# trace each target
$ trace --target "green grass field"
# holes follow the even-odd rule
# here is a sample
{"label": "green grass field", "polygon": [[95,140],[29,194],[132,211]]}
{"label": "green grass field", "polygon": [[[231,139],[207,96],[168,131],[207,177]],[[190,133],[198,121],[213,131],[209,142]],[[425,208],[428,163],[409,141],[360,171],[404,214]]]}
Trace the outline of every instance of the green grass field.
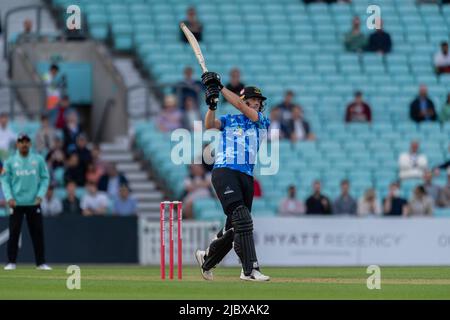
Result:
{"label": "green grass field", "polygon": [[450,267],[381,267],[381,290],[368,290],[366,284],[366,269],[362,267],[327,267],[277,268],[263,268],[264,272],[272,277],[272,281],[265,283],[246,282],[239,280],[240,268],[216,268],[215,273],[215,280],[211,282],[204,281],[195,267],[184,267],[184,280],[160,280],[159,267],[143,267],[132,265],[81,265],[81,290],[67,290],[66,285],[67,276],[65,266],[54,266],[54,271],[36,271],[33,266],[20,265],[16,271],[0,271],[0,299],[168,299],[314,299],[450,299]]}

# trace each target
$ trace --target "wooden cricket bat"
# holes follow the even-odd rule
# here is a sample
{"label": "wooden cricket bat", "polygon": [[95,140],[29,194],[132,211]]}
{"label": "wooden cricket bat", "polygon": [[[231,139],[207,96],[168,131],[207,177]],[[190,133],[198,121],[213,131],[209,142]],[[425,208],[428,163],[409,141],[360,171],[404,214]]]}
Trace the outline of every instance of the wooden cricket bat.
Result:
{"label": "wooden cricket bat", "polygon": [[183,32],[188,40],[195,54],[199,64],[202,70],[202,73],[208,72],[206,65],[205,60],[201,51],[201,49],[197,40],[190,30],[188,28],[183,22],[180,22],[180,27]]}

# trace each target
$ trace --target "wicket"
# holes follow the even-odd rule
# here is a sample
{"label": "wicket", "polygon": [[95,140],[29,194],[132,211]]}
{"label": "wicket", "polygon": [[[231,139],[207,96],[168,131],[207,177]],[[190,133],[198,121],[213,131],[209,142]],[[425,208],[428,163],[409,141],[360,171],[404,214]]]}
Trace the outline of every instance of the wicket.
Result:
{"label": "wicket", "polygon": [[174,274],[174,248],[173,225],[173,217],[174,205],[177,205],[177,232],[178,254],[178,264],[177,268],[178,272],[178,279],[182,279],[182,201],[162,201],[160,204],[160,251],[161,255],[160,262],[161,279],[165,279],[165,220],[165,209],[166,205],[169,205],[169,278],[173,280]]}

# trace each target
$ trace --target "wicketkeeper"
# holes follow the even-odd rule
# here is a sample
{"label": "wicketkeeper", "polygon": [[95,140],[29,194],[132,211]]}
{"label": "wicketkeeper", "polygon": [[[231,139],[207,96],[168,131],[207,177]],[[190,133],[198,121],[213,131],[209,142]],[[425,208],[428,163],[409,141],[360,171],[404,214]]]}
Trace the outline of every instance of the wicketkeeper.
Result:
{"label": "wicketkeeper", "polygon": [[[206,89],[206,102],[209,107],[205,119],[205,129],[217,129],[221,131],[221,137],[215,158],[215,162],[212,174],[212,184],[221,203],[227,217],[225,226],[205,251],[197,250],[195,254],[200,267],[203,278],[207,280],[213,280],[212,269],[220,262],[233,247],[241,262],[242,266],[241,279],[252,281],[267,281],[271,278],[260,273],[253,236],[253,225],[251,213],[253,197],[253,170],[261,139],[265,137],[270,124],[269,119],[262,114],[265,98],[257,87],[246,87],[237,95],[223,86],[217,73],[207,72],[202,75],[202,81]],[[232,105],[242,114],[221,116],[219,120],[215,116],[219,92]]]}
{"label": "wicketkeeper", "polygon": [[18,251],[18,245],[23,219],[25,215],[33,244],[37,268],[41,270],[52,270],[45,262],[44,245],[43,222],[40,205],[49,185],[49,174],[45,161],[40,155],[30,152],[31,144],[31,139],[27,134],[21,133],[17,139],[17,151],[14,155],[10,156],[4,164],[1,174],[1,179],[4,195],[9,207],[10,212],[9,221],[9,238],[7,246],[7,251],[8,263],[4,269],[7,270],[15,270]]}

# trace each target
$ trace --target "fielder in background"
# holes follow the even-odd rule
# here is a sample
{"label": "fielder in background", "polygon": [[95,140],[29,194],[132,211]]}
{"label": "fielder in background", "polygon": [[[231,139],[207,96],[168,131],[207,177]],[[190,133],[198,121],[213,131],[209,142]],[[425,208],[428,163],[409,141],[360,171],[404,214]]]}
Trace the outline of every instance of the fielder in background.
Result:
{"label": "fielder in background", "polygon": [[[199,250],[195,251],[196,259],[200,265],[203,278],[207,280],[213,280],[212,269],[222,260],[233,247],[241,262],[242,268],[240,279],[251,281],[268,281],[270,278],[260,272],[253,235],[253,225],[251,213],[254,192],[253,187],[253,170],[256,157],[262,138],[266,137],[270,122],[262,113],[264,107],[263,103],[266,99],[257,87],[246,87],[237,95],[222,85],[218,74],[213,72],[205,72],[202,76],[202,82],[206,88],[206,102],[209,107],[205,119],[205,129],[217,129],[221,131],[221,137],[215,158],[215,162],[212,172],[212,183],[220,202],[227,217],[225,227],[218,234],[205,251]],[[242,113],[237,115],[228,115],[216,118],[215,113],[219,96],[220,91],[225,99]]]}
{"label": "fielder in background", "polygon": [[7,246],[7,250],[8,264],[4,267],[5,270],[15,270],[18,251],[18,243],[24,216],[26,216],[28,227],[33,244],[36,261],[37,269],[42,270],[52,270],[45,262],[44,247],[43,222],[40,204],[47,191],[49,184],[49,175],[45,161],[41,156],[30,152],[31,144],[31,139],[27,134],[21,133],[17,139],[17,151],[14,155],[10,156],[4,164],[1,176],[2,188],[10,211],[9,224],[9,238]]}

